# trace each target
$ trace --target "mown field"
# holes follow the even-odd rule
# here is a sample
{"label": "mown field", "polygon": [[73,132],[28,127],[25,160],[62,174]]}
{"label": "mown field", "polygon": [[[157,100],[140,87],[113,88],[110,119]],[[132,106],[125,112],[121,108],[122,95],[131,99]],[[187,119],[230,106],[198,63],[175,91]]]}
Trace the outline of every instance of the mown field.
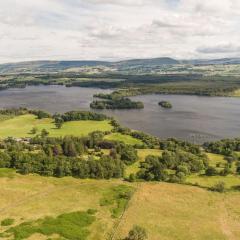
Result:
{"label": "mown field", "polygon": [[[240,239],[240,196],[239,192],[214,193],[197,187],[166,183],[129,183],[118,180],[81,180],[70,177],[62,178],[42,177],[35,175],[20,175],[11,170],[0,169],[0,221],[8,218],[15,220],[11,226],[0,226],[0,233],[7,231],[26,234],[26,229],[31,232],[29,239],[39,240],[48,239],[72,239],[70,238],[62,238],[58,233],[65,229],[59,224],[66,221],[70,217],[84,223],[80,227],[84,233],[89,232],[86,236],[81,234],[81,238],[71,238],[76,239],[104,240],[109,239],[123,239],[134,224],[146,227],[150,240],[170,240],[174,239],[182,240],[189,239],[204,240],[208,239],[223,240]],[[123,188],[136,190],[128,203],[114,200],[117,192]],[[37,225],[41,219],[41,229],[43,233],[51,233],[55,230],[58,234],[44,235],[38,232],[32,232],[18,224],[30,222]],[[76,212],[85,213],[89,209],[96,210],[93,221],[87,222],[88,217],[77,218]],[[76,223],[73,221],[68,224],[68,229],[74,229]],[[5,238],[1,233],[2,239],[11,239],[11,236]],[[66,230],[69,235],[75,234]],[[25,235],[18,235],[19,239]],[[125,212],[123,206],[127,206]],[[50,217],[47,222],[46,216]]]}
{"label": "mown field", "polygon": [[0,121],[0,138],[13,137],[17,138],[24,137],[34,137],[31,133],[32,128],[35,127],[38,129],[37,134],[40,134],[42,129],[46,129],[49,133],[49,136],[56,137],[68,135],[79,136],[85,136],[91,132],[99,130],[104,131],[110,131],[112,128],[108,121],[73,121],[64,123],[61,129],[57,129],[54,124],[53,119],[47,118],[41,119],[37,119],[36,116],[29,114],[25,115],[18,116],[10,119]]}

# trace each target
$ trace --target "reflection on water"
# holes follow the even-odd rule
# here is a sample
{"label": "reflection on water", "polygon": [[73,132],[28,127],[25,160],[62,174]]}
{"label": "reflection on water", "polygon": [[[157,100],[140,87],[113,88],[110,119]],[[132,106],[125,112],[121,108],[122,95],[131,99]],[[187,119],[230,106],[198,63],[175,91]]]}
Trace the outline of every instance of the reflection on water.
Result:
{"label": "reflection on water", "polygon": [[[132,97],[136,100],[143,101],[145,105],[144,110],[116,110],[112,111],[108,110],[100,111],[115,117],[125,126],[138,130],[141,130],[157,136],[161,138],[174,137],[190,140],[193,142],[201,142],[218,139],[226,137],[240,137],[240,98],[212,97],[184,96],[174,95],[149,95],[143,96]],[[101,92],[110,92],[110,90],[103,90],[91,88],[79,88],[77,87],[67,88],[63,86],[30,86],[24,89],[11,89],[0,92],[0,108],[19,107],[19,106],[46,110],[52,112],[65,112],[71,110],[89,110],[89,104],[93,98],[93,94]],[[166,100],[172,102],[173,109],[164,109],[157,105],[160,100]]]}

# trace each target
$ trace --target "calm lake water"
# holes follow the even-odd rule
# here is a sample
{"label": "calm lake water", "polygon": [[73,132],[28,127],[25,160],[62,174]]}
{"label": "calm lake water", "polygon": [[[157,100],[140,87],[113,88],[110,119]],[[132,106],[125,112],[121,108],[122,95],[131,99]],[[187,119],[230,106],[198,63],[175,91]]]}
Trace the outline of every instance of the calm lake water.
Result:
{"label": "calm lake water", "polygon": [[[133,129],[140,130],[152,134],[161,138],[174,137],[180,138],[195,142],[201,142],[224,138],[240,137],[240,98],[212,97],[184,96],[178,95],[147,95],[134,97],[131,99],[143,101],[146,107],[142,110],[116,110],[112,111],[106,110],[100,112],[116,117],[123,125]],[[63,86],[29,86],[23,89],[11,89],[0,91],[0,108],[21,107],[25,107],[37,109],[42,109],[51,112],[65,112],[71,110],[89,110],[89,104],[93,98],[93,94],[101,92],[107,93],[112,91],[92,88],[81,88],[77,87],[67,88]],[[157,103],[162,100],[166,100],[172,102],[173,109],[162,109]]]}

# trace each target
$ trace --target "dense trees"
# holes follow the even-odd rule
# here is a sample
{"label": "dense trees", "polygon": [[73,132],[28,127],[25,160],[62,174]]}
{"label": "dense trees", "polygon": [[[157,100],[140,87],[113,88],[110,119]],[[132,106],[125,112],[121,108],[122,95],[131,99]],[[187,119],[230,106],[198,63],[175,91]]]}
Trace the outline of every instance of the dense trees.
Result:
{"label": "dense trees", "polygon": [[133,146],[123,144],[119,144],[119,146],[117,146],[117,153],[119,153],[121,157],[120,157],[123,162],[127,165],[130,165],[134,163],[138,159],[137,150],[132,147]]}
{"label": "dense trees", "polygon": [[90,158],[86,161],[82,154],[86,151],[88,140],[79,138],[68,137],[62,138],[41,138],[38,136],[33,139],[31,143],[35,150],[38,149],[38,151],[29,151],[30,147],[21,143],[14,142],[10,145],[7,141],[1,146],[4,150],[4,152],[0,152],[0,167],[7,167],[16,168],[21,174],[37,173],[41,175],[61,177],[66,176],[72,176],[80,178],[118,178],[123,177],[124,171],[124,162],[118,157],[116,158],[109,155],[103,155],[98,161]]}
{"label": "dense trees", "polygon": [[1,150],[0,153],[0,168],[16,168],[21,174],[37,173],[41,175],[59,177],[68,176],[72,176],[80,178],[119,178],[124,176],[124,168],[125,164],[130,164],[137,160],[137,152],[134,148],[123,143],[115,142],[108,142],[107,147],[112,147],[109,155],[100,154],[98,160],[94,159],[88,152],[88,148],[95,148],[97,150],[101,144],[104,148],[103,139],[104,133],[97,131],[92,133],[87,137],[80,138],[76,137],[67,136],[63,138],[51,138],[44,134],[33,137],[29,143],[19,142],[10,138],[2,141],[0,145]]}
{"label": "dense trees", "polygon": [[94,97],[100,98],[105,100],[97,100],[93,101],[90,105],[91,108],[96,109],[140,109],[144,108],[144,106],[142,102],[138,101],[133,101],[130,99],[125,97],[127,96],[124,91],[123,93],[119,91],[114,91],[113,93],[109,94],[105,94],[99,93],[101,94],[95,94]]}
{"label": "dense trees", "polygon": [[172,151],[181,150],[192,153],[193,154],[197,155],[201,155],[202,154],[201,147],[199,146],[186,141],[183,141],[178,139],[172,138],[170,138],[166,140],[161,140],[160,143],[160,149],[164,150],[168,150]]}
{"label": "dense trees", "polygon": [[237,155],[233,153],[235,152],[233,151],[240,151],[240,139],[238,138],[234,139],[224,139],[219,141],[213,142],[208,142],[203,145],[206,150],[206,151],[218,154],[223,154],[221,155],[229,156],[235,158],[237,158]]}
{"label": "dense trees", "polygon": [[96,109],[140,109],[144,108],[144,106],[142,102],[137,101],[133,101],[128,98],[118,98],[120,99],[106,100],[97,100],[93,101],[90,105],[91,108]]}
{"label": "dense trees", "polygon": [[191,173],[197,173],[205,169],[208,165],[208,158],[204,155],[200,156],[187,152],[180,150],[175,151],[171,151],[165,150],[161,157],[154,156],[150,156],[146,157],[145,161],[141,163],[141,169],[138,173],[138,177],[139,177],[148,181],[154,180],[157,181],[162,181],[179,182],[183,181],[185,177]]}
{"label": "dense trees", "polygon": [[71,112],[67,112],[61,115],[62,114],[55,114],[53,117],[59,121],[60,117],[64,122],[71,121],[86,120],[90,120],[101,121],[109,119],[106,115],[92,112],[84,111],[69,111]]}
{"label": "dense trees", "polygon": [[51,114],[41,110],[29,110],[29,113],[36,115],[38,119],[49,118],[53,117],[51,115]]}

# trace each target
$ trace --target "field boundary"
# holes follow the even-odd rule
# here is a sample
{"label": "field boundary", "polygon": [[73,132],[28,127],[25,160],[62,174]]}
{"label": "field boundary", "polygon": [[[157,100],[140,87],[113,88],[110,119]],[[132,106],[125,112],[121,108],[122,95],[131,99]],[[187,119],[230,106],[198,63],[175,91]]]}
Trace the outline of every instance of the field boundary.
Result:
{"label": "field boundary", "polygon": [[141,186],[140,185],[142,184],[138,183],[137,184],[135,190],[132,195],[130,200],[128,202],[117,222],[114,225],[112,231],[108,237],[105,239],[110,240],[118,240],[116,239],[119,228],[123,221],[125,216],[125,214],[127,210],[131,204],[132,200],[134,196],[139,190]]}

